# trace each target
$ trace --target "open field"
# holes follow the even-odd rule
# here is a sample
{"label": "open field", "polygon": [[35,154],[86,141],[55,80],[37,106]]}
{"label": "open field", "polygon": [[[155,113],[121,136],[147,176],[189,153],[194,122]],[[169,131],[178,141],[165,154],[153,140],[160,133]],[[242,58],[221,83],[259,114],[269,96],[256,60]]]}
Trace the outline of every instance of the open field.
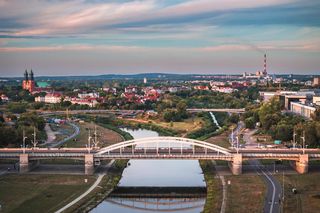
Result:
{"label": "open field", "polygon": [[206,140],[206,142],[208,142],[225,148],[229,148],[231,146],[228,140],[228,138],[229,132],[227,131],[219,135],[215,136],[212,137]]}
{"label": "open field", "polygon": [[263,181],[260,176],[254,175],[251,176],[247,175],[238,176],[230,176],[226,177],[226,182],[231,181],[229,186],[227,182],[227,199],[226,212],[244,213],[253,212],[262,212],[263,207],[264,203],[264,198],[266,191],[266,187]]}
{"label": "open field", "polygon": [[194,117],[196,118],[192,118],[186,119],[180,122],[166,122],[158,120],[151,120],[135,119],[125,119],[143,123],[148,123],[159,126],[164,128],[171,129],[182,134],[197,130],[203,127],[204,123],[203,119],[202,119],[198,117]]}
{"label": "open field", "polygon": [[[80,133],[75,139],[77,140],[71,140],[65,143],[64,147],[85,147],[88,143],[88,141],[89,129],[93,138],[94,136],[95,123],[90,123],[86,122],[82,124],[79,124],[80,129]],[[97,133],[97,137],[99,142],[98,145],[99,147],[103,147],[116,143],[123,141],[123,138],[117,133],[111,130],[102,127],[98,125],[96,125]]]}
{"label": "open field", "polygon": [[[285,185],[284,204],[284,212],[297,213],[310,213],[319,212],[320,206],[320,183],[319,185],[320,173],[307,173],[309,174],[297,175],[285,175],[284,181]],[[282,175],[277,176],[278,180],[282,183],[283,179]],[[296,194],[292,193],[292,188],[296,188],[298,193]]]}
{"label": "open field", "polygon": [[[71,201],[82,193],[92,185],[95,180],[95,176],[69,175],[32,175],[28,174],[26,175],[8,175],[0,177],[0,202],[2,206],[2,212],[21,212],[25,213],[48,212],[53,212]],[[87,183],[83,180],[87,178]]]}

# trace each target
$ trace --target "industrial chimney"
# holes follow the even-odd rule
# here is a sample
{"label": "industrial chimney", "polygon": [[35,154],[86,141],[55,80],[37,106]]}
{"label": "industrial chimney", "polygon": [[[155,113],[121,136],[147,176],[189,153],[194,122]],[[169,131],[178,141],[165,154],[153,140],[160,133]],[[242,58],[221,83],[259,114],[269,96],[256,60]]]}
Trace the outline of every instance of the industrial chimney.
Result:
{"label": "industrial chimney", "polygon": [[264,66],[263,75],[266,76],[267,76],[267,63],[266,65],[267,61],[266,54],[264,54]]}

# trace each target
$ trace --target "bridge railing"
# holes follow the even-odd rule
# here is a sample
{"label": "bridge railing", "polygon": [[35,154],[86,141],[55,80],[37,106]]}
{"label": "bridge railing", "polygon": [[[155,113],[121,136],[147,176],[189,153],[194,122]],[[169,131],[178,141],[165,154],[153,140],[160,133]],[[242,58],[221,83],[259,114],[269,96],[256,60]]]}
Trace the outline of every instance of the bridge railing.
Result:
{"label": "bridge railing", "polygon": [[229,150],[224,148],[207,142],[190,139],[186,138],[174,137],[150,137],[148,138],[136,139],[122,142],[103,148],[97,154],[101,154],[113,151],[113,150],[120,149],[127,147],[141,145],[150,144],[154,144],[158,150],[159,146],[159,143],[168,143],[169,145],[169,150],[171,147],[171,143],[174,144],[179,144],[182,150],[182,144],[184,145],[188,145],[193,147],[196,146],[211,150],[213,150],[222,153],[226,155],[231,155],[230,151]]}

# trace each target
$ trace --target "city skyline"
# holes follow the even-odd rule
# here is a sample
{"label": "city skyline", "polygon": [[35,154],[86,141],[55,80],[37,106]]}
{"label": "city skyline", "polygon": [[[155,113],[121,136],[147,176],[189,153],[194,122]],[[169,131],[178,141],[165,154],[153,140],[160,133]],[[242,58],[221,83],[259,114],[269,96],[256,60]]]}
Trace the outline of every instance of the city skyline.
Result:
{"label": "city skyline", "polygon": [[129,74],[159,72],[164,73],[191,74],[238,74],[244,72],[255,72],[263,69],[263,55],[266,51],[268,58],[268,72],[278,74],[318,74],[320,46],[319,32],[320,18],[318,12],[320,8],[320,3],[314,0],[305,1],[299,0],[288,0],[280,1],[270,0],[254,1],[250,0],[236,1],[232,0],[224,1],[210,0],[186,1],[177,0],[131,1],[104,1],[100,0],[88,1],[73,0],[69,1],[0,1],[0,75],[9,77],[20,76],[23,71],[31,68],[36,71],[39,76],[72,75]]}

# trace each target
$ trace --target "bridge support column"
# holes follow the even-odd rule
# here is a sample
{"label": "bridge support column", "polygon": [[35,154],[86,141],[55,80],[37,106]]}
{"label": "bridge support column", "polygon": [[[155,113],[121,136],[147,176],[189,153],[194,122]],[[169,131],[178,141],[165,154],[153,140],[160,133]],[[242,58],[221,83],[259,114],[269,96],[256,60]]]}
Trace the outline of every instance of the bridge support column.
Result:
{"label": "bridge support column", "polygon": [[28,154],[20,154],[19,159],[19,171],[20,173],[24,173],[29,171],[29,158]]}
{"label": "bridge support column", "polygon": [[300,174],[304,174],[308,172],[308,168],[309,156],[308,154],[303,154],[299,156],[299,161],[296,161],[295,163],[295,167],[296,171]]}
{"label": "bridge support column", "polygon": [[93,154],[86,154],[85,157],[85,174],[88,175],[92,175],[94,172],[94,158]]}
{"label": "bridge support column", "polygon": [[235,154],[234,153],[232,162],[229,162],[229,166],[233,175],[238,175],[242,174],[242,154]]}

